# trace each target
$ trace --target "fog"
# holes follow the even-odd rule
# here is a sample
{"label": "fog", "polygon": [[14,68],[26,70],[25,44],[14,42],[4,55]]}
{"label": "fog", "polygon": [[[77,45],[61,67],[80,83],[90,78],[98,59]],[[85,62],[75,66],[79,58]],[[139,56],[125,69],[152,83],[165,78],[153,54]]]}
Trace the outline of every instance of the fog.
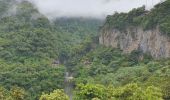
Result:
{"label": "fog", "polygon": [[39,12],[40,12],[49,18],[64,17],[88,17],[103,18],[107,16],[105,15],[110,15],[114,13],[115,11],[120,12],[127,12],[134,8],[140,7],[144,5],[145,5],[147,9],[151,9],[154,5],[160,2],[160,0],[27,0],[31,2],[38,8]]}

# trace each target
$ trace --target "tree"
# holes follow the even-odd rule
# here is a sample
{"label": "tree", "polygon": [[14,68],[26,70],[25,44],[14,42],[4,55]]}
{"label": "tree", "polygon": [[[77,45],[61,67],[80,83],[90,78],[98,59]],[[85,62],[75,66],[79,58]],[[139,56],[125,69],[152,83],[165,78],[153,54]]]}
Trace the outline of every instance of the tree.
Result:
{"label": "tree", "polygon": [[140,87],[135,83],[131,84],[128,84],[122,87],[118,88],[114,90],[113,97],[117,98],[115,99],[118,100],[163,100],[162,98],[162,94],[159,88],[152,86],[150,86],[145,89],[143,89]]}
{"label": "tree", "polygon": [[54,90],[52,93],[48,94],[42,94],[39,100],[69,100],[69,97],[65,94],[63,90],[56,89],[58,90]]}
{"label": "tree", "polygon": [[12,100],[12,98],[9,91],[4,88],[5,87],[0,87],[0,100]]}
{"label": "tree", "polygon": [[163,96],[160,89],[156,87],[152,86],[150,86],[146,89],[145,94],[146,97],[144,98],[147,100],[163,100],[162,97]]}
{"label": "tree", "polygon": [[145,89],[143,89],[135,83],[131,83],[133,84],[127,84],[127,85],[116,88],[115,88],[111,85],[107,87],[102,85],[96,84],[88,84],[84,85],[82,84],[78,85],[76,92],[76,100],[163,100],[162,98],[162,94],[159,88],[152,86],[150,86]]}
{"label": "tree", "polygon": [[10,91],[13,99],[16,100],[25,100],[26,93],[25,90],[19,87],[15,87],[17,86],[13,87],[12,87],[11,91]]}
{"label": "tree", "polygon": [[100,99],[102,100],[107,97],[104,96],[106,96],[105,93],[107,93],[103,90],[105,90],[105,87],[103,85],[95,84],[96,85],[92,84],[88,84],[84,85],[85,84],[79,84],[77,87],[76,95],[75,99],[78,100],[92,100],[90,99],[95,100],[100,100]]}

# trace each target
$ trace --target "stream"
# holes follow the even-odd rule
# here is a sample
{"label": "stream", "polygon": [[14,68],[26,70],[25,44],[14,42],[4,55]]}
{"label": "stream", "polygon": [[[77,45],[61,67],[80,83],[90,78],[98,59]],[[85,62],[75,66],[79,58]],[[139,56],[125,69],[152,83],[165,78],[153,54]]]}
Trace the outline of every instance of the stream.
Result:
{"label": "stream", "polygon": [[72,100],[73,92],[73,80],[72,82],[73,78],[72,73],[66,71],[65,74],[64,88],[65,93],[69,96],[70,100]]}

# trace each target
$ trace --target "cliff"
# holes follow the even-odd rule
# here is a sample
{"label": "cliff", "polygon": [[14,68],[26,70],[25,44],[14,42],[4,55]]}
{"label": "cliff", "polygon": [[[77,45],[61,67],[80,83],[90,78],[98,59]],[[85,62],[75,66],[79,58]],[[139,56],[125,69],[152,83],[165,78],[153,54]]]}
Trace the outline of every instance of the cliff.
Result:
{"label": "cliff", "polygon": [[124,53],[129,53],[133,51],[134,50],[139,50],[143,52],[144,53],[148,53],[155,58],[166,58],[170,57],[170,6],[170,0],[165,0],[167,1],[161,2],[162,3],[156,5],[151,11],[147,11],[144,6],[133,10],[127,13],[116,13],[113,15],[109,15],[106,19],[105,23],[101,29],[101,35],[99,39],[100,44],[102,44],[106,46],[110,46],[114,48],[118,48],[122,49]]}
{"label": "cliff", "polygon": [[103,32],[99,39],[100,44],[102,44],[106,46],[110,46],[115,48],[119,48],[123,50],[124,53],[129,53],[133,51],[134,50],[140,50],[144,52],[142,53],[150,53],[153,57],[158,58],[165,58],[170,57],[170,41],[169,37],[164,34],[161,33],[159,29],[160,28],[156,28],[151,30],[144,31],[142,28],[138,27],[130,27],[132,28],[127,28],[125,32],[122,32],[116,29],[112,29],[103,31]]}

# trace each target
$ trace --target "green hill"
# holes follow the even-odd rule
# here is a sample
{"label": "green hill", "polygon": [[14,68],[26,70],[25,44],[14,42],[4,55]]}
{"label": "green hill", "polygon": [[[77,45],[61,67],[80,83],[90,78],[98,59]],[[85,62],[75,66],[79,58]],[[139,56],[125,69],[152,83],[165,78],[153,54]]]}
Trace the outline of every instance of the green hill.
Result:
{"label": "green hill", "polygon": [[[43,92],[51,91],[54,89],[59,88],[59,89],[64,87],[62,84],[64,83],[65,69],[64,65],[54,65],[55,60],[63,63],[63,60],[70,58],[71,54],[74,52],[72,48],[81,43],[92,35],[97,36],[98,25],[101,25],[102,21],[94,19],[73,18],[67,19],[69,18],[63,18],[57,19],[53,22],[47,19],[46,17],[39,13],[37,9],[30,3],[26,1],[19,3],[14,3],[12,1],[2,0],[0,4],[0,15],[2,15],[0,21],[0,69],[1,67],[0,76],[0,85],[8,89],[17,86],[25,89],[27,94],[27,99],[32,100],[38,97]],[[15,4],[16,8],[15,14],[8,14],[8,12],[12,4]]]}
{"label": "green hill", "polygon": [[[140,51],[136,50],[129,54],[124,54],[122,50],[109,47],[102,46],[98,44],[99,27],[102,25],[103,21],[101,20],[90,18],[57,18],[52,21],[38,11],[31,3],[24,1],[20,3],[10,0],[0,0],[0,76],[0,100],[68,100],[68,96],[64,93],[63,89],[66,88],[66,82],[71,89],[73,100],[164,100],[170,100],[170,59],[165,59],[155,60],[149,54],[144,54]],[[169,0],[157,5],[150,11],[146,11],[144,7],[134,9],[128,13],[115,13],[114,15],[108,16],[101,30],[115,28],[123,31],[128,26],[140,26],[147,30],[159,26],[164,33],[169,34],[170,2]],[[14,12],[11,14],[10,8],[15,6]],[[70,76],[67,80],[65,78],[67,75],[67,71]]]}

